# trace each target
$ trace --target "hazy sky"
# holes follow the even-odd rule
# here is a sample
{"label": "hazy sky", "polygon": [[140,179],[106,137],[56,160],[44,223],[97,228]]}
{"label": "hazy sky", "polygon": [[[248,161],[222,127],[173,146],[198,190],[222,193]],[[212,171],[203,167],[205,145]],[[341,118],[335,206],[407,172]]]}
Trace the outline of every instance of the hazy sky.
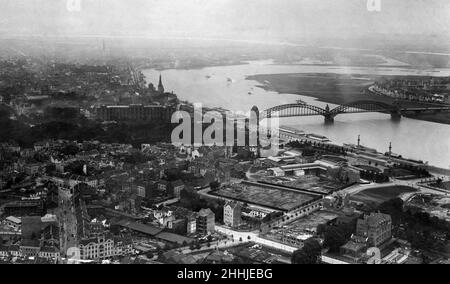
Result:
{"label": "hazy sky", "polygon": [[125,35],[129,36],[140,35],[152,37],[170,36],[245,38],[251,36],[256,38],[305,37],[312,35],[319,35],[326,37],[334,35],[357,36],[370,33],[434,34],[443,35],[450,35],[450,0],[381,0],[382,8],[380,13],[367,12],[367,0],[81,0],[83,9],[79,12],[69,12],[66,8],[66,0],[0,0],[0,36],[24,34],[55,35]]}

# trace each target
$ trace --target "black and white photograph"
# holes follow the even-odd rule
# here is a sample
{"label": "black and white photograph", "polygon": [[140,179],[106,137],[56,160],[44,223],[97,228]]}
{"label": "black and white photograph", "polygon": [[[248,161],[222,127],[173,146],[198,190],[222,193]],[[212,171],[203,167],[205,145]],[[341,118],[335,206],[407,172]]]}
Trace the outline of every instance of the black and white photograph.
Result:
{"label": "black and white photograph", "polygon": [[[0,264],[133,264],[175,267],[165,275],[176,280],[267,280],[282,277],[278,264],[295,272],[295,265],[352,264],[450,264],[450,0],[0,0]],[[153,266],[156,274],[164,271]]]}

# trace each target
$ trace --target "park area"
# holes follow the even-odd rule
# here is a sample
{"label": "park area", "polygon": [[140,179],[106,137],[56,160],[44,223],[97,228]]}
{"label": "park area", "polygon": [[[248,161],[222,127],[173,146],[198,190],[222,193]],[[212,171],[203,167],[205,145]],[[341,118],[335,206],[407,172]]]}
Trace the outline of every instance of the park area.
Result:
{"label": "park area", "polygon": [[426,169],[412,166],[396,165],[387,170],[387,174],[392,177],[402,180],[406,180],[422,178],[428,178],[432,176],[430,174]]}
{"label": "park area", "polygon": [[371,166],[365,165],[354,165],[354,167],[356,167],[365,171],[378,173],[382,173],[382,172],[379,168]]}
{"label": "park area", "polygon": [[390,186],[388,187],[373,188],[365,190],[351,197],[351,200],[359,202],[375,204],[380,204],[389,200],[399,197],[403,194],[417,192],[417,190],[411,187],[405,186]]}
{"label": "park area", "polygon": [[431,186],[441,189],[450,191],[450,182],[441,182],[437,183],[431,184]]}

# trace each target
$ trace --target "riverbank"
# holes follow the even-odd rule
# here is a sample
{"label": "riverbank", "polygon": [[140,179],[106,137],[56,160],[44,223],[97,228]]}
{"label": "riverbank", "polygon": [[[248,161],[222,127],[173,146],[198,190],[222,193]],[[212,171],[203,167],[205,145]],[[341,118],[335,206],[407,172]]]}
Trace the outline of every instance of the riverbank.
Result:
{"label": "riverbank", "polygon": [[154,69],[160,72],[171,70],[199,70],[207,68],[216,67],[236,66],[239,65],[247,65],[249,61],[241,61],[239,60],[235,61],[231,61],[217,62],[206,62],[194,63],[188,62],[190,63],[183,63],[177,62],[168,64],[164,64],[155,67],[155,64],[151,64],[143,65],[138,67],[140,71],[144,71],[150,69]]}
{"label": "riverbank", "polygon": [[[346,89],[349,96],[348,101],[360,100],[361,90],[366,90],[374,81],[372,77],[374,73],[381,77],[394,76],[432,76],[433,72],[427,72],[388,68],[357,68],[337,67],[333,68],[316,66],[291,66],[273,65],[273,61],[257,61],[244,65],[206,68],[198,70],[169,70],[160,72],[153,69],[145,70],[144,74],[149,81],[162,75],[164,85],[167,90],[173,91],[183,101],[202,103],[204,107],[214,108],[216,106],[234,111],[249,111],[255,104],[261,111],[279,105],[294,103],[300,99],[324,108],[326,103],[319,102],[315,103],[313,98],[318,97],[316,89],[326,90],[328,83],[329,94],[323,94],[331,97],[338,90]],[[365,114],[351,114],[338,116],[333,126],[324,124],[322,117],[285,118],[279,123],[293,127],[297,127],[311,133],[317,133],[341,144],[348,143],[356,143],[356,137],[361,136],[362,142],[371,148],[388,151],[388,147],[391,142],[394,152],[405,157],[410,157],[417,160],[423,160],[433,165],[443,168],[448,168],[450,157],[449,145],[445,142],[450,135],[450,125],[430,122],[422,120],[403,118],[400,123],[391,121],[388,115],[379,113],[369,113]],[[328,79],[322,80],[303,80],[311,83],[303,94],[310,97],[302,97],[297,94],[289,92],[279,95],[275,92],[265,90],[257,86],[265,85],[264,81],[248,80],[248,76],[266,74],[298,74],[324,74],[321,78],[335,75],[326,75],[330,73],[345,75],[349,78],[343,82],[337,75],[334,83]],[[443,76],[450,76],[450,69],[437,72]],[[345,74],[363,74],[358,76]],[[229,82],[228,78],[232,78],[233,82]]]}
{"label": "riverbank", "polygon": [[[294,94],[311,97],[315,98],[322,102],[339,105],[356,101],[365,100],[377,101],[389,104],[394,104],[395,100],[393,98],[376,95],[367,91],[368,87],[381,78],[405,77],[407,76],[392,76],[360,75],[356,74],[350,75],[344,75],[327,73],[323,74],[309,73],[300,73],[296,74],[270,74],[247,76],[246,79],[256,81],[260,84],[257,86],[267,91],[272,91],[281,94]],[[450,113],[437,113],[432,114],[404,115],[408,118],[445,124],[450,124]],[[421,107],[429,107],[431,104],[409,101],[401,101],[402,107],[420,108]],[[422,76],[413,76],[419,78]]]}

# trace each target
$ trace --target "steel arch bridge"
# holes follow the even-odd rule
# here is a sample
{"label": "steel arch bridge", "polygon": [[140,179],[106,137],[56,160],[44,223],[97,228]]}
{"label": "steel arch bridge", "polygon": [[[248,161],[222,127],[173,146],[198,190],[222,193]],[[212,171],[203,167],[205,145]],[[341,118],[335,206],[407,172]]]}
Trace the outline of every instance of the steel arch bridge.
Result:
{"label": "steel arch bridge", "polygon": [[348,113],[362,113],[379,112],[390,113],[393,117],[401,116],[402,109],[397,105],[391,105],[376,101],[357,101],[342,105],[330,110],[328,104],[325,109],[319,107],[306,104],[287,104],[274,107],[261,112],[260,119],[273,118],[301,117],[302,116],[315,116],[320,115],[325,117],[325,121],[329,121],[332,122],[337,115]]}

